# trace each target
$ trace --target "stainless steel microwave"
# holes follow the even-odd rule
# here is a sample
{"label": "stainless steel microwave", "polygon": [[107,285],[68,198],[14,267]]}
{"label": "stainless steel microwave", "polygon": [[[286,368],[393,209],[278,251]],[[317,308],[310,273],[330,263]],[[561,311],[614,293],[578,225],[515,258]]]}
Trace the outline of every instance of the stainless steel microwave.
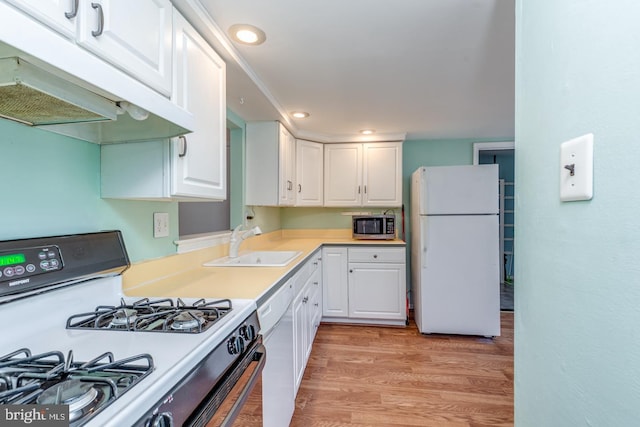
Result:
{"label": "stainless steel microwave", "polygon": [[355,239],[395,239],[396,235],[395,220],[395,216],[391,215],[361,215],[361,216],[352,216],[352,237]]}

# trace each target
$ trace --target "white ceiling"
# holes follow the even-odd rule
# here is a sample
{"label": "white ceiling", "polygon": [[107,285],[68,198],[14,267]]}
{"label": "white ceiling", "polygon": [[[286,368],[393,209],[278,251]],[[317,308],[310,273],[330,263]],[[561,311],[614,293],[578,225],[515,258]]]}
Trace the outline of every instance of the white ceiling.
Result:
{"label": "white ceiling", "polygon": [[[264,30],[268,39],[261,46],[248,46],[224,40],[226,52],[220,52],[228,63],[227,103],[230,108],[245,120],[282,120],[299,137],[328,141],[357,139],[358,131],[365,128],[376,128],[378,140],[406,133],[406,139],[507,138],[514,136],[514,89],[515,13],[514,0],[199,0],[221,31],[225,32],[234,23],[252,24]],[[312,115],[306,119],[293,119],[287,116],[292,110],[305,110]]]}

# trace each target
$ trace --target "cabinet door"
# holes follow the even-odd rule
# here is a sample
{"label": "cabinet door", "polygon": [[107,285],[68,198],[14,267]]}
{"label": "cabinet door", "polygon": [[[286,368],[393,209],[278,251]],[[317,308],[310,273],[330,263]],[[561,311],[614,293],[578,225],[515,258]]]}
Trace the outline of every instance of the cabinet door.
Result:
{"label": "cabinet door", "polygon": [[320,323],[322,315],[322,299],[321,274],[321,270],[318,270],[311,279],[309,290],[308,315],[308,339],[306,357],[308,361],[312,348],[313,341]]}
{"label": "cabinet door", "polygon": [[323,144],[298,139],[296,147],[296,206],[322,206],[323,202]]}
{"label": "cabinet door", "polygon": [[175,69],[174,76],[176,89],[174,93],[174,102],[193,114],[195,122],[194,132],[173,140],[172,145],[172,195],[224,200],[226,195],[226,66],[220,57],[182,16],[176,11],[175,16]]}
{"label": "cabinet door", "polygon": [[362,144],[325,144],[324,168],[325,172],[324,177],[324,202],[325,206],[360,206],[362,202]]}
{"label": "cabinet door", "polygon": [[365,143],[363,147],[363,205],[380,207],[387,206],[401,206],[402,202],[402,143]]}
{"label": "cabinet door", "polygon": [[349,313],[348,306],[348,275],[347,271],[348,265],[347,248],[325,247],[322,250],[322,281],[323,285],[322,304],[323,308],[322,312],[324,317],[347,317]]}
{"label": "cabinet door", "polygon": [[[8,3],[12,4],[25,12],[29,15],[69,38],[75,38],[77,17],[77,10],[75,10],[75,0],[7,0]],[[81,6],[89,6],[87,3]]]}
{"label": "cabinet door", "polygon": [[406,318],[406,295],[405,264],[367,263],[349,263],[349,317],[354,318],[401,320]]}
{"label": "cabinet door", "polygon": [[268,122],[246,122],[246,151],[245,155],[246,165],[245,170],[246,204],[256,206],[278,206],[280,194],[280,172],[279,168],[280,156],[280,145],[279,141],[280,135],[278,122],[272,121]]}
{"label": "cabinet door", "polygon": [[281,124],[279,124],[279,205],[284,206],[293,206],[295,203],[294,177],[295,179],[295,139],[287,129]]}
{"label": "cabinet door", "polygon": [[294,365],[295,393],[296,395],[304,372],[306,360],[306,349],[308,340],[307,336],[308,332],[307,324],[306,320],[307,316],[307,306],[303,290],[294,298],[293,305],[293,315]]}
{"label": "cabinet door", "polygon": [[78,43],[87,49],[165,95],[170,97],[172,86],[172,67],[171,63],[172,43],[172,17],[173,9],[170,0],[138,0],[134,1],[94,0],[90,2],[81,2],[79,24],[77,39]]}

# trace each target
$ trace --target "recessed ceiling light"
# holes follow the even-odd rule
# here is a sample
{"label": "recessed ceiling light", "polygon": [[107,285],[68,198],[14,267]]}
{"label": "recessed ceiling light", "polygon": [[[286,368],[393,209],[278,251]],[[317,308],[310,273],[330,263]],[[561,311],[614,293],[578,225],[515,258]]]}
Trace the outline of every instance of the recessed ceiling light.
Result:
{"label": "recessed ceiling light", "polygon": [[371,129],[364,129],[360,131],[361,134],[366,135],[370,135],[375,133],[375,130]]}
{"label": "recessed ceiling light", "polygon": [[296,111],[291,113],[291,115],[295,118],[304,118],[309,117],[310,114],[308,112],[300,111]]}
{"label": "recessed ceiling light", "polygon": [[230,27],[228,31],[230,36],[234,41],[245,44],[250,45],[257,45],[261,44],[266,40],[266,36],[264,32],[260,29],[252,25],[246,24],[235,24]]}

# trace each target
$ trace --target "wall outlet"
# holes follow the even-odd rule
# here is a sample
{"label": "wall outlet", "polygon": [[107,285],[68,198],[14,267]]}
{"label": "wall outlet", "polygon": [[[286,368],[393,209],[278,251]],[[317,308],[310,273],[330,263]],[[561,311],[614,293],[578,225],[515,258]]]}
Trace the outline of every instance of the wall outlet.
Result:
{"label": "wall outlet", "polygon": [[169,237],[169,213],[153,213],[153,232],[154,238]]}

